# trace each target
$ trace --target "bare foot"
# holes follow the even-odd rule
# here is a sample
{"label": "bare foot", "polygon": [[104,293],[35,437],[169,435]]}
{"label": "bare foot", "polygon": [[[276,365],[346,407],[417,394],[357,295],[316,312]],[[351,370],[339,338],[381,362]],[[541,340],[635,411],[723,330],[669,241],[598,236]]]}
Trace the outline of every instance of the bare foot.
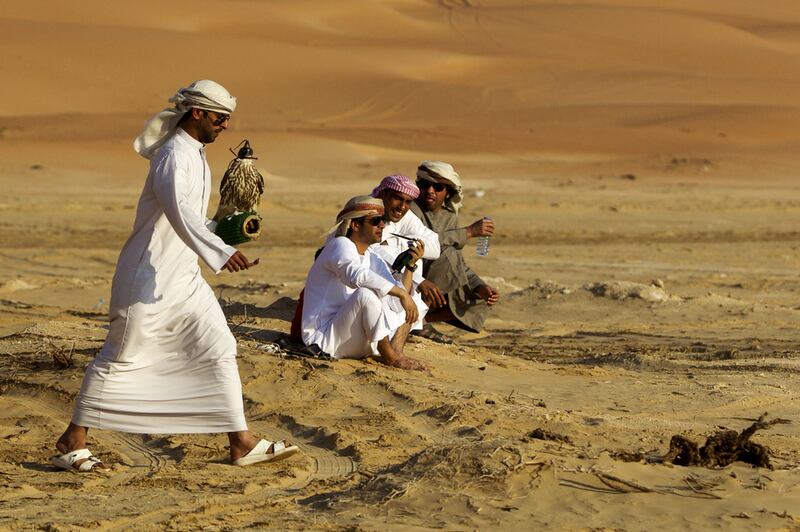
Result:
{"label": "bare foot", "polygon": [[387,365],[401,369],[409,370],[424,371],[428,370],[427,366],[422,362],[412,358],[404,356],[401,356]]}

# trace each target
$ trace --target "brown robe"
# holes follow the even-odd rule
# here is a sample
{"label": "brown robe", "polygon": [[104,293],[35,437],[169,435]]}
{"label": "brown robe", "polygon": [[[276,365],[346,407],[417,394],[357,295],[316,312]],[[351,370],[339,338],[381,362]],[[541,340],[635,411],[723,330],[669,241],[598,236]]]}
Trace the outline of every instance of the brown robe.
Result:
{"label": "brown robe", "polygon": [[439,259],[433,260],[423,260],[423,273],[425,278],[436,284],[447,297],[449,306],[458,323],[452,324],[477,333],[482,329],[488,310],[484,300],[476,295],[473,290],[486,283],[466,265],[462,252],[467,240],[466,228],[458,228],[458,215],[445,205],[436,212],[424,212],[416,202],[411,205],[412,212],[429,228],[439,235],[441,251]]}

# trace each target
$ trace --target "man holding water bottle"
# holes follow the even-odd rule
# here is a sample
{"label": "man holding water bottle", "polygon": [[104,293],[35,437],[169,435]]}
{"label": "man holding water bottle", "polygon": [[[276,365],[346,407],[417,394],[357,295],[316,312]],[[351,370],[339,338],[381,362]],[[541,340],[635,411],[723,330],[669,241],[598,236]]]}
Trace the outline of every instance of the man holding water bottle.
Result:
{"label": "man holding water bottle", "polygon": [[[436,260],[423,260],[423,273],[425,281],[417,288],[430,309],[426,317],[427,322],[445,321],[468,331],[479,332],[482,328],[489,308],[498,302],[500,296],[496,289],[483,281],[465,262],[462,251],[470,238],[492,237],[494,230],[494,222],[486,216],[465,227],[459,227],[458,213],[462,200],[462,187],[460,177],[449,163],[438,161],[422,161],[418,169],[416,185],[421,191],[410,210],[430,229],[438,234],[440,242],[440,256]],[[432,339],[445,342],[450,340],[428,325],[426,329]]]}

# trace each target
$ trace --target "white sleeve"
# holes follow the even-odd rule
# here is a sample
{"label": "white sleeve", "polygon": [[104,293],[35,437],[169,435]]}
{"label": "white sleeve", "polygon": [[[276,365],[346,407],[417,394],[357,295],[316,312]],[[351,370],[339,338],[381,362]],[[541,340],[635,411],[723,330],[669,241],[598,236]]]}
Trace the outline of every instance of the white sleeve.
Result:
{"label": "white sleeve", "polygon": [[441,250],[438,234],[430,229],[410,210],[403,216],[399,223],[401,234],[422,240],[425,246],[425,252],[422,258],[434,260],[439,258]]}
{"label": "white sleeve", "polygon": [[345,237],[336,237],[326,245],[324,251],[317,260],[322,261],[322,266],[334,273],[341,282],[347,286],[354,289],[361,287],[374,289],[382,296],[386,296],[395,285],[395,283],[383,277],[370,269],[368,265],[363,263],[353,243]]}
{"label": "white sleeve", "polygon": [[392,264],[399,253],[394,246],[390,244],[388,245],[375,244],[375,245],[370,246],[369,250],[374,255],[380,258],[389,266]]}
{"label": "white sleeve", "polygon": [[188,174],[185,164],[180,164],[179,158],[173,151],[158,161],[154,172],[153,189],[159,203],[172,227],[184,243],[191,249],[213,270],[218,274],[231,256],[235,253],[236,249],[224,243],[221,238],[210,231],[206,224],[206,220],[197,214],[190,204]]}

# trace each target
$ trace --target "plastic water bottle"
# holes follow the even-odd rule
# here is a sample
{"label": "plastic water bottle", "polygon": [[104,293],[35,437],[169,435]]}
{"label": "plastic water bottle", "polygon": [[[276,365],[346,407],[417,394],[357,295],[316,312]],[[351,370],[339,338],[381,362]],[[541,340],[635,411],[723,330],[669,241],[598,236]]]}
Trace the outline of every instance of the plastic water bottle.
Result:
{"label": "plastic water bottle", "polygon": [[[489,251],[490,240],[490,236],[481,236],[477,238],[476,251],[477,256],[487,256]],[[484,217],[484,220],[491,220],[491,218],[487,216],[488,217]]]}

